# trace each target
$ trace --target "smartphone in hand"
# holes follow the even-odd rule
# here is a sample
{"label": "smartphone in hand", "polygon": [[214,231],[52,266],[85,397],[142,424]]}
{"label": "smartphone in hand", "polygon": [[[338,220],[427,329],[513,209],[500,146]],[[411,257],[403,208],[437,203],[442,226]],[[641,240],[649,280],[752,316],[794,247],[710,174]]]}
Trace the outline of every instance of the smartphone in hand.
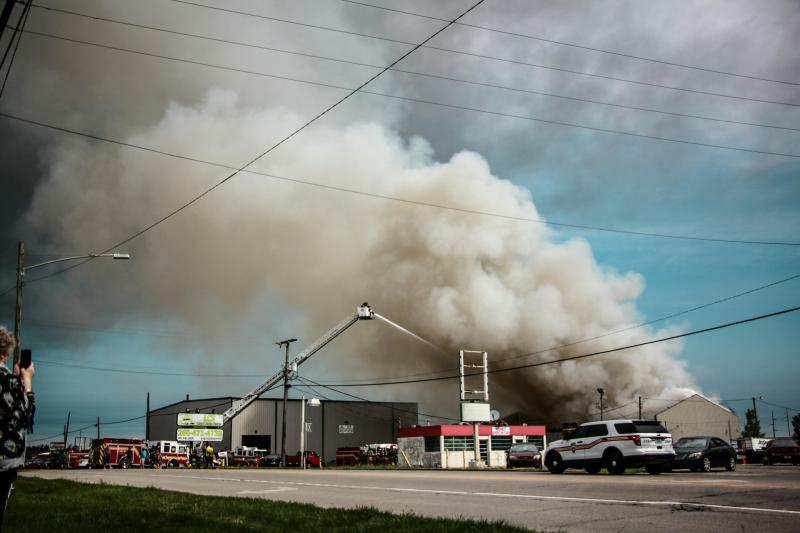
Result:
{"label": "smartphone in hand", "polygon": [[32,351],[29,349],[22,349],[21,352],[19,367],[22,369],[26,369],[30,367],[32,362]]}

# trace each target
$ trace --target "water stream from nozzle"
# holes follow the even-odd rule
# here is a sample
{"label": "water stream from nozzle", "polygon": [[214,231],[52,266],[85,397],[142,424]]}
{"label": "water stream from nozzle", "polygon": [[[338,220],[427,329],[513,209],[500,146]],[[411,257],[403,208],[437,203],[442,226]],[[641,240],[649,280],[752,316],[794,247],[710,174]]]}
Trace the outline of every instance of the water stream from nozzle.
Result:
{"label": "water stream from nozzle", "polygon": [[422,342],[431,347],[443,353],[447,353],[447,350],[436,345],[403,327],[396,323],[381,315],[377,313],[374,313],[374,316],[382,320],[390,325]]}

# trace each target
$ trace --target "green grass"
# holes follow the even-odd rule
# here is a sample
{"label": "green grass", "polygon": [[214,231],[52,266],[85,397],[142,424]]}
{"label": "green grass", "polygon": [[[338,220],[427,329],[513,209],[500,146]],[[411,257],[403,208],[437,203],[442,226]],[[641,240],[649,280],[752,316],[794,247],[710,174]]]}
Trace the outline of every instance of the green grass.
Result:
{"label": "green grass", "polygon": [[86,533],[165,531],[170,533],[239,532],[370,532],[374,531],[413,532],[417,531],[475,533],[529,531],[501,522],[426,518],[411,514],[395,515],[367,507],[352,509],[324,509],[313,505],[234,497],[210,497],[150,488],[138,488],[100,484],[87,484],[64,480],[45,480],[37,478],[19,477],[5,513],[4,528],[10,532],[41,532],[48,531]]}

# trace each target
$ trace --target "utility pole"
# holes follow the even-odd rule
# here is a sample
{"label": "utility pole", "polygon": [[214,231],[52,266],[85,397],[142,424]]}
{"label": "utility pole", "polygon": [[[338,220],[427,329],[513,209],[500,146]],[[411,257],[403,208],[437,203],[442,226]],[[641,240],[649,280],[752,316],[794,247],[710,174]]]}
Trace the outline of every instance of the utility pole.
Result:
{"label": "utility pole", "polygon": [[787,428],[787,435],[788,437],[792,437],[792,433],[790,425],[790,420],[788,407],[785,412],[786,412]]}
{"label": "utility pole", "polygon": [[643,415],[642,410],[643,407],[642,398],[640,395],[638,398],[638,407],[639,419],[641,420]]}
{"label": "utility pole", "polygon": [[16,344],[13,361],[14,365],[18,364],[20,359],[21,341],[21,324],[22,302],[22,294],[24,271],[24,242],[19,240],[18,249],[17,274],[16,281],[16,293],[15,316],[14,329]]}
{"label": "utility pole", "polygon": [[71,412],[68,412],[68,414],[64,432],[64,449],[66,452],[69,430]]}
{"label": "utility pole", "polygon": [[775,429],[775,422],[774,409],[771,413],[772,417],[772,424],[773,440],[776,436]]}
{"label": "utility pole", "polygon": [[100,439],[100,418],[98,415],[97,420],[96,426],[97,428],[97,439]]}
{"label": "utility pole", "polygon": [[146,438],[145,440],[149,441],[150,439],[150,394],[151,393],[147,392],[146,401]]}
{"label": "utility pole", "polygon": [[599,407],[600,413],[600,421],[604,420],[604,389],[602,388],[597,388],[597,392],[599,393],[600,397]]}
{"label": "utility pole", "polygon": [[[757,412],[756,403],[756,397],[752,397],[753,410],[754,416],[754,425],[760,428],[760,423]],[[760,396],[759,399],[761,398]]]}
{"label": "utility pole", "polygon": [[283,370],[284,374],[283,397],[282,431],[281,434],[281,466],[285,468],[286,450],[286,417],[289,383],[288,385],[289,370],[288,366],[289,348],[291,343],[298,340],[293,338],[277,342],[274,344],[285,348],[285,360]]}

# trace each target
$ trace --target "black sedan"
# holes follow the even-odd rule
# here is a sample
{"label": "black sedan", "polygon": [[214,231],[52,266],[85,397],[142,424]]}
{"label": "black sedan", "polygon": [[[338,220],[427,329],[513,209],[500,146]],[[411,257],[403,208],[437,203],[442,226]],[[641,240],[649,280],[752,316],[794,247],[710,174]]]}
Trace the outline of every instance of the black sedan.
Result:
{"label": "black sedan", "polygon": [[676,455],[669,469],[676,469],[687,468],[694,472],[701,471],[708,472],[714,467],[723,467],[730,472],[736,469],[736,451],[731,445],[716,437],[707,436],[683,437],[673,445]]}
{"label": "black sedan", "polygon": [[281,455],[276,455],[266,455],[261,457],[259,461],[259,467],[279,467],[281,464]]}
{"label": "black sedan", "polygon": [[513,444],[507,452],[507,464],[508,468],[516,466],[526,466],[538,468],[541,468],[542,462],[541,453],[535,445],[530,443]]}

